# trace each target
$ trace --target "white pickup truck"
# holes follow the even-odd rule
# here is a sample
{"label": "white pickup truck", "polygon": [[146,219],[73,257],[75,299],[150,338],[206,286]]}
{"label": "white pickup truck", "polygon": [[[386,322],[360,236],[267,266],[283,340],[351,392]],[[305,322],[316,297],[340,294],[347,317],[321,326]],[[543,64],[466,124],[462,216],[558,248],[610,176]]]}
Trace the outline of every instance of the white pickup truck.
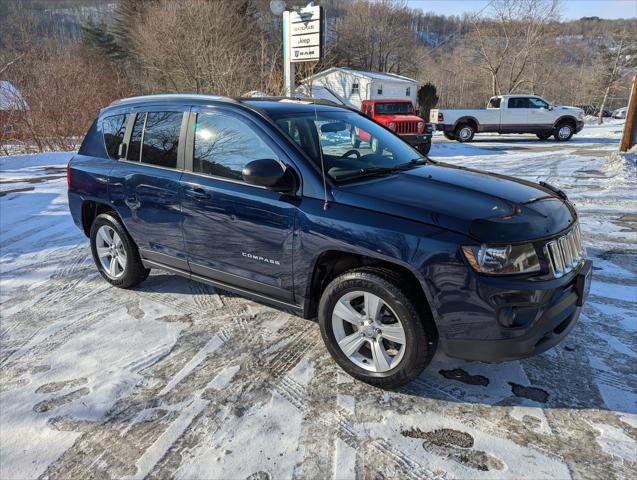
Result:
{"label": "white pickup truck", "polygon": [[540,140],[547,140],[552,134],[557,141],[566,141],[583,128],[583,110],[575,107],[554,106],[544,99],[533,95],[506,95],[495,96],[490,99],[486,109],[431,109],[430,114],[430,121],[433,125],[434,129],[443,131],[446,138],[463,142],[471,141],[476,133],[481,132],[512,133],[535,133]]}

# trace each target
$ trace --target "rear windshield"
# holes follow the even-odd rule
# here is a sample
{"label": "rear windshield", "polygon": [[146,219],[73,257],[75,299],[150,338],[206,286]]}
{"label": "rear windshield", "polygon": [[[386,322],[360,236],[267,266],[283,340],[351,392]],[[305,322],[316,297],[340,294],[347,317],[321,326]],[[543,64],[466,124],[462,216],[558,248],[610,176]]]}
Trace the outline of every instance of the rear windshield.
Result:
{"label": "rear windshield", "polygon": [[375,112],[380,115],[387,114],[413,114],[413,105],[409,102],[384,102],[382,103],[377,103],[375,106]]}
{"label": "rear windshield", "polygon": [[488,106],[488,108],[500,108],[501,102],[501,98],[499,97],[494,97],[490,99]]}

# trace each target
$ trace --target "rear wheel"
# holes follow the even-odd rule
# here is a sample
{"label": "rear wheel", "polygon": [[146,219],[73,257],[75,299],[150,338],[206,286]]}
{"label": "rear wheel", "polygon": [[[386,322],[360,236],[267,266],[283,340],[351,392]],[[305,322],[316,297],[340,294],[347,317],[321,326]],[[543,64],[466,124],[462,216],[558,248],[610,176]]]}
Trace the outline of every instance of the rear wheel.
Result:
{"label": "rear wheel", "polygon": [[150,270],[143,266],[137,247],[117,217],[111,213],[103,213],[96,218],[91,227],[90,236],[91,251],[96,265],[103,278],[113,285],[122,288],[130,288],[136,286],[148,277]]}
{"label": "rear wheel", "polygon": [[387,271],[376,269],[358,269],[344,273],[332,281],[324,291],[319,304],[319,322],[323,339],[329,352],[337,363],[350,375],[369,384],[384,388],[394,388],[409,382],[419,375],[431,360],[437,344],[424,322],[432,319],[422,317],[413,299],[400,288],[400,280]]}
{"label": "rear wheel", "polygon": [[475,129],[472,124],[464,124],[458,125],[455,131],[454,136],[457,141],[462,143],[469,142],[472,140],[475,134]]}
{"label": "rear wheel", "polygon": [[444,132],[443,135],[449,140],[455,140],[455,137],[453,133],[448,132]]}
{"label": "rear wheel", "polygon": [[557,141],[566,141],[570,140],[574,133],[574,127],[569,123],[559,123],[555,128],[553,133],[554,137]]}
{"label": "rear wheel", "polygon": [[543,141],[548,140],[552,134],[553,133],[549,133],[547,134],[536,134],[539,139]]}

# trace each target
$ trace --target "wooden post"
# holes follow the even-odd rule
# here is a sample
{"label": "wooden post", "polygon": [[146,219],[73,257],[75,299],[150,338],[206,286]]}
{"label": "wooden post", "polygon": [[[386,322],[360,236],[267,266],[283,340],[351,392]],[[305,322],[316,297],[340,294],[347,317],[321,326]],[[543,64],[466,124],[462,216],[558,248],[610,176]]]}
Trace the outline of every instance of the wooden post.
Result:
{"label": "wooden post", "polygon": [[637,141],[637,76],[635,76],[632,83],[631,94],[630,94],[622,140],[620,146],[620,152],[625,152],[631,149]]}

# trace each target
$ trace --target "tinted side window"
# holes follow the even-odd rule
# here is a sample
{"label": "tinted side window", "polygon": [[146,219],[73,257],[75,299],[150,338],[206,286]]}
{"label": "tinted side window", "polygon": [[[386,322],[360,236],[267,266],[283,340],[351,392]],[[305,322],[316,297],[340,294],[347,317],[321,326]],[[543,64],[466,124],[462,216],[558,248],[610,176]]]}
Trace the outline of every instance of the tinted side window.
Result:
{"label": "tinted side window", "polygon": [[118,155],[119,145],[123,142],[128,118],[128,114],[123,114],[103,118],[102,127],[105,145],[109,156],[112,159],[117,159]]}
{"label": "tinted side window", "polygon": [[146,120],[143,137],[142,156],[142,163],[145,163],[170,168],[177,168],[177,158],[178,144],[183,114],[180,112],[150,112],[146,114]]}
{"label": "tinted side window", "polygon": [[145,113],[138,113],[136,117],[131,135],[130,141],[130,145],[128,146],[127,159],[134,161],[140,161],[142,134],[145,121],[146,115]]}
{"label": "tinted side window", "polygon": [[242,180],[241,171],[246,164],[253,160],[270,158],[278,160],[278,157],[270,148],[252,129],[249,125],[236,117],[218,114],[197,114],[197,119],[195,131],[193,159],[193,172],[206,174],[238,180]]}
{"label": "tinted side window", "polygon": [[523,98],[510,98],[508,102],[508,108],[529,108],[529,103],[528,98],[527,98],[521,97]]}
{"label": "tinted side window", "polygon": [[538,98],[531,97],[530,99],[529,97],[529,108],[547,108],[548,110],[548,104],[544,101]]}

